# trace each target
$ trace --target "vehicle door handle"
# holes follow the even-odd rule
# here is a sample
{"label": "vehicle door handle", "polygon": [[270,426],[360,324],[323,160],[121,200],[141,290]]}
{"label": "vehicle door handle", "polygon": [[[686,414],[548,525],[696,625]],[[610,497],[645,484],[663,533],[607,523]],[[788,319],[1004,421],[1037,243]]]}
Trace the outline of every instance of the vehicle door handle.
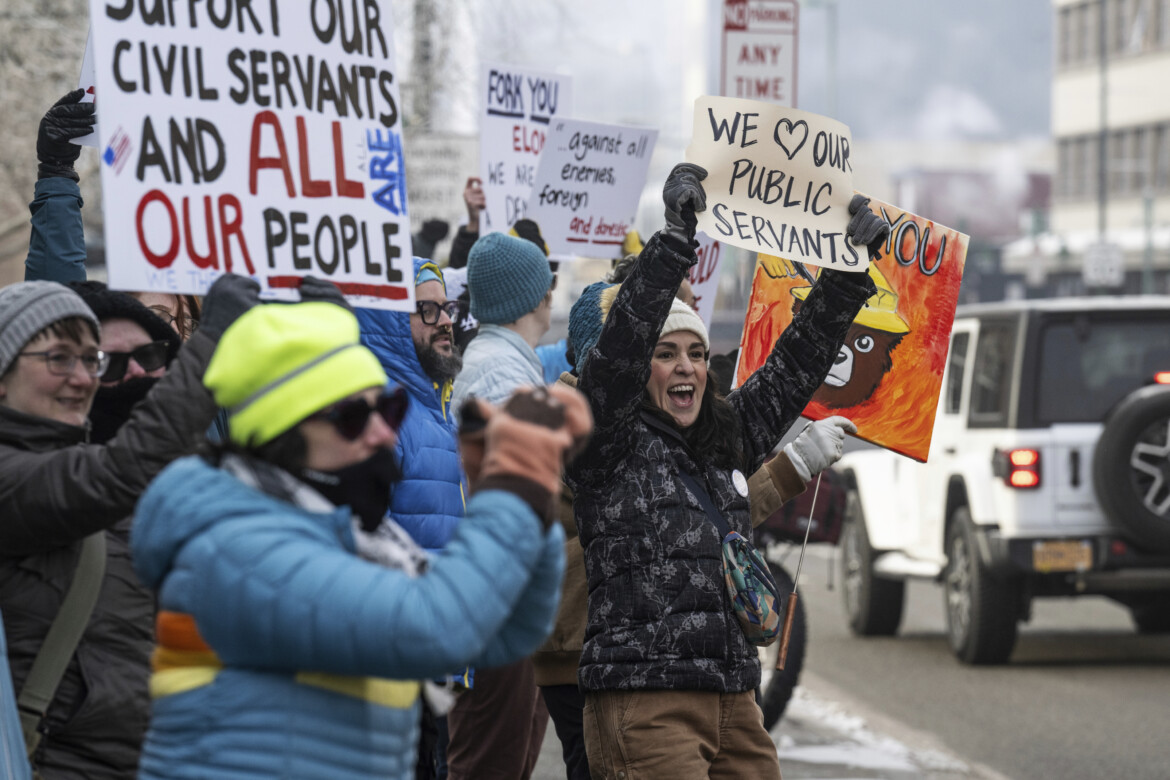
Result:
{"label": "vehicle door handle", "polygon": [[1078,487],[1080,484],[1080,455],[1079,450],[1074,449],[1070,451],[1069,463],[1070,469],[1070,483],[1072,487]]}

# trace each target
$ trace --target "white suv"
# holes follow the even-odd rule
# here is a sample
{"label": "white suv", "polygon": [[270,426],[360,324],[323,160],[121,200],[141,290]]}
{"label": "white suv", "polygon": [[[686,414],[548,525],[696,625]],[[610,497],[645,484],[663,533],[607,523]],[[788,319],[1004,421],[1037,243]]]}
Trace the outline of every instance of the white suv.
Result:
{"label": "white suv", "polygon": [[849,489],[841,547],[845,576],[844,599],[850,626],[858,635],[893,635],[901,619],[906,578],[927,578],[943,583],[950,646],[961,661],[974,664],[1004,663],[1013,651],[1019,623],[1028,620],[1033,597],[1104,594],[1128,606],[1139,632],[1170,632],[1170,297],[1054,299],[960,307],[956,317],[928,461],[923,465],[884,450],[870,449],[847,454],[837,467],[845,472]]}

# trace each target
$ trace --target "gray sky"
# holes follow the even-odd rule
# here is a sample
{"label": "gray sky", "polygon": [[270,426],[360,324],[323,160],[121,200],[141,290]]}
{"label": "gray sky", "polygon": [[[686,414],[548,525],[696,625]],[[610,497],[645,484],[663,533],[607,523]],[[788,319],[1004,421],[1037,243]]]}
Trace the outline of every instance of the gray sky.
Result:
{"label": "gray sky", "polygon": [[[838,0],[837,118],[851,126],[855,138],[1000,140],[1048,134],[1052,12],[1050,0]],[[466,132],[474,132],[474,87],[481,58],[573,74],[578,118],[657,126],[666,145],[689,136],[691,101],[708,87],[697,82],[705,70],[719,0],[468,0],[444,0],[451,5],[456,44],[451,48],[458,86],[449,97],[450,123]],[[803,4],[800,13],[798,107],[818,113],[828,112],[825,0]],[[412,3],[396,0],[396,11],[408,13]]]}

